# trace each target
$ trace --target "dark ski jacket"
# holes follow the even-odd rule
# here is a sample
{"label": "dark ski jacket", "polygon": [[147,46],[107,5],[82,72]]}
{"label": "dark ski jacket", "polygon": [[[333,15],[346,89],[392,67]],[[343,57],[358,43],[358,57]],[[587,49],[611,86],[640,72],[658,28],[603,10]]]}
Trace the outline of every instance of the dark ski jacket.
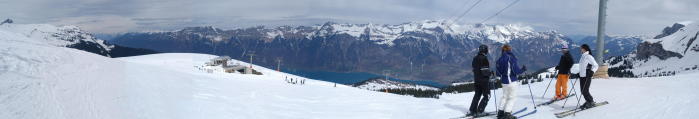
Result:
{"label": "dark ski jacket", "polygon": [[474,75],[474,81],[477,83],[488,83],[491,75],[492,74],[490,69],[489,66],[489,62],[486,55],[483,53],[478,53],[478,55],[477,56],[473,58],[472,64],[472,68]]}
{"label": "dark ski jacket", "polygon": [[559,63],[555,68],[557,71],[558,69],[558,74],[570,74],[570,70],[572,67],[574,63],[573,59],[570,53],[566,53],[561,56]]}
{"label": "dark ski jacket", "polygon": [[517,75],[522,73],[525,71],[521,69],[523,68],[518,68],[517,59],[513,54],[512,52],[508,51],[502,53],[501,57],[497,60],[496,65],[496,75],[500,77],[501,77],[501,82],[504,84],[508,84],[512,82],[518,81],[517,76]]}

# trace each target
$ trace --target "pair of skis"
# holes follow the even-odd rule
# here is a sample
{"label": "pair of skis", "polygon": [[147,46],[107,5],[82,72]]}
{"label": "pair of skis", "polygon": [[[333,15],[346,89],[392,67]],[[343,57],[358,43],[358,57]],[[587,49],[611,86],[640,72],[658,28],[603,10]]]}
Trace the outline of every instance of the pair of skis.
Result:
{"label": "pair of skis", "polygon": [[[472,114],[467,114],[467,115],[455,118],[451,118],[454,119],[472,119],[491,116],[497,115],[497,112],[485,112],[483,113],[474,115]],[[512,113],[514,115],[524,112],[529,108],[526,107],[524,108],[519,110]],[[530,112],[517,117],[519,118],[530,115],[537,112],[536,111],[535,109],[533,112]]]}
{"label": "pair of skis", "polygon": [[[594,106],[589,108],[583,109],[579,107],[578,107],[574,109],[568,110],[563,112],[555,113],[555,115],[557,118],[561,118],[566,117],[585,110],[599,106],[605,105],[610,103],[606,102],[608,101],[603,101],[605,102],[602,102],[594,104]],[[575,96],[575,94],[572,94],[567,96],[562,99],[556,99],[549,101],[536,105],[536,107],[542,106],[549,105],[558,101],[563,100],[567,98]]]}
{"label": "pair of skis", "polygon": [[575,113],[590,109],[595,107],[602,106],[610,103],[606,102],[608,101],[603,101],[605,102],[595,103],[593,107],[583,109],[583,108],[578,107],[574,109],[558,113],[555,114],[557,118],[561,118],[569,116],[575,114]]}
{"label": "pair of skis", "polygon": [[[563,118],[568,116],[573,115],[579,112],[593,108],[609,104],[609,102],[607,101],[603,101],[605,102],[595,103],[593,107],[583,109],[579,107],[574,109],[558,113],[554,113],[557,118]],[[454,119],[473,119],[477,118],[484,117],[492,116],[497,114],[497,112],[487,112],[477,115],[473,115],[469,114],[461,117],[455,118],[451,118]],[[538,111],[536,110],[516,117],[518,118],[522,118],[536,113]],[[524,108],[519,110],[513,113],[513,115],[516,115],[520,113],[525,112],[528,108],[526,107]]]}
{"label": "pair of skis", "polygon": [[[608,104],[610,104],[606,101],[602,102],[594,104],[594,106],[589,108],[583,109],[579,107],[578,107],[574,109],[568,110],[563,112],[555,113],[555,115],[557,118],[561,118],[566,117],[585,110],[596,107],[601,106]],[[536,107],[542,106],[549,105],[555,102],[566,99],[567,98],[572,97],[576,94],[572,94],[567,96],[562,99],[556,99],[549,101],[536,105]]]}
{"label": "pair of skis", "polygon": [[[528,113],[518,116],[516,117],[518,118],[522,118],[536,113],[538,111],[536,109]],[[512,114],[515,115],[515,113]]]}
{"label": "pair of skis", "polygon": [[572,94],[570,95],[569,95],[561,99],[555,99],[539,104],[536,105],[536,107],[542,106],[549,105],[558,101],[564,100],[570,97],[576,96],[574,95],[576,94]]}

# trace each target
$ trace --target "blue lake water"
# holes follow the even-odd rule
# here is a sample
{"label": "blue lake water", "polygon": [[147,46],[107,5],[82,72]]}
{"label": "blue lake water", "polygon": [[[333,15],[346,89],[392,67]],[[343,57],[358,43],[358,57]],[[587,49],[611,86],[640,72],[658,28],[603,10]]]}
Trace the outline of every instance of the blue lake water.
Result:
{"label": "blue lake water", "polygon": [[[380,77],[385,77],[382,75],[378,75],[370,73],[360,72],[351,72],[347,73],[337,72],[317,71],[299,70],[293,70],[285,69],[281,71],[288,73],[309,78],[314,79],[337,83],[342,84],[350,85],[356,83],[367,80],[371,78]],[[426,85],[436,87],[445,87],[445,85],[439,84],[435,82],[431,81],[423,81],[405,80],[389,77],[389,80],[399,81],[400,82],[418,84],[422,85]]]}

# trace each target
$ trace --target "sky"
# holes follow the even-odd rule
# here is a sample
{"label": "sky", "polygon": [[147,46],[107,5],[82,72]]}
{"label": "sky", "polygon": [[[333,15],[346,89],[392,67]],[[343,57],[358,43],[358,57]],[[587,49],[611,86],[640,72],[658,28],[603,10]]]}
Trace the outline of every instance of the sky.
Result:
{"label": "sky", "polygon": [[[258,26],[266,26],[270,27],[284,25],[296,26],[322,24],[329,21],[340,23],[364,24],[368,23],[379,24],[398,24],[426,20],[456,20],[457,24],[471,24],[480,23],[515,0],[482,0],[469,12],[458,18],[466,9],[475,4],[478,0],[0,0],[0,19],[10,18],[16,23],[32,24],[37,23],[45,23],[57,25],[75,25],[94,33],[112,33],[158,31],[169,31],[194,26],[213,26],[224,29],[231,29]],[[489,24],[520,24],[532,26],[536,31],[546,31],[555,30],[568,35],[592,35],[596,34],[598,8],[599,0],[521,0],[506,10],[484,23]],[[656,35],[665,27],[681,21],[699,21],[699,0],[609,0],[607,14],[607,35]]]}

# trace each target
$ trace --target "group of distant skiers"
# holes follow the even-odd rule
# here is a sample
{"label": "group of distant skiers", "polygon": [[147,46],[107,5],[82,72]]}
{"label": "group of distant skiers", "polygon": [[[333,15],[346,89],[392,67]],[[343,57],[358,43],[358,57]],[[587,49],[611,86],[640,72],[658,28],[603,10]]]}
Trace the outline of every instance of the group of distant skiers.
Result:
{"label": "group of distant skiers", "polygon": [[305,84],[305,79],[296,79],[296,80],[293,78],[289,78],[285,76],[285,81],[290,84],[298,84],[302,85]]}
{"label": "group of distant skiers", "polygon": [[[474,75],[475,91],[469,111],[470,111],[469,115],[477,115],[484,114],[484,110],[490,98],[490,91],[495,85],[494,80],[491,80],[491,76],[494,74],[499,77],[502,84],[503,94],[499,105],[498,103],[497,119],[517,119],[512,114],[513,107],[516,99],[516,89],[520,83],[516,76],[521,74],[527,70],[525,65],[519,67],[516,56],[512,52],[513,48],[509,45],[506,44],[501,47],[501,55],[497,60],[495,66],[495,71],[491,70],[487,56],[489,52],[487,45],[482,45],[479,47],[478,54],[473,58],[472,65]],[[598,64],[590,54],[590,47],[586,44],[581,45],[581,52],[582,54],[579,61],[580,68],[579,72],[580,78],[580,89],[586,102],[579,107],[583,109],[593,107],[595,103],[589,91],[592,76],[598,67]],[[568,79],[571,73],[571,69],[574,62],[572,57],[569,52],[568,46],[564,44],[561,48],[562,55],[558,64],[555,68],[558,72],[557,80],[555,85],[556,93],[552,100],[558,100],[568,97],[567,88]]]}

